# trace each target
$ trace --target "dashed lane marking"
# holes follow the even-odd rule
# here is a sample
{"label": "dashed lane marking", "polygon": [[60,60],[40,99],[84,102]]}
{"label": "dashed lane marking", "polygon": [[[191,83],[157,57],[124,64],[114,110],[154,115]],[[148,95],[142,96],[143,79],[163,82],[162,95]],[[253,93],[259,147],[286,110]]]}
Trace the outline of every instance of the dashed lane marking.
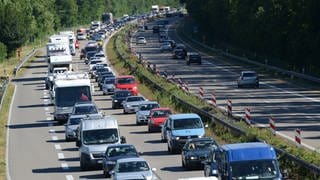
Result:
{"label": "dashed lane marking", "polygon": [[52,120],[52,117],[48,117],[46,118],[48,121]]}
{"label": "dashed lane marking", "polygon": [[73,180],[74,179],[72,175],[66,175],[66,179],[69,180]]}
{"label": "dashed lane marking", "polygon": [[46,116],[51,116],[51,112],[45,112]]}
{"label": "dashed lane marking", "polygon": [[55,141],[59,140],[58,139],[58,137],[56,136],[52,136],[52,140]]}
{"label": "dashed lane marking", "polygon": [[61,167],[64,171],[65,170],[69,169],[69,167],[67,163],[61,163]]}
{"label": "dashed lane marking", "polygon": [[61,150],[61,145],[59,144],[55,144],[54,146],[56,150]]}
{"label": "dashed lane marking", "polygon": [[45,98],[49,98],[49,96],[47,95],[42,96]]}
{"label": "dashed lane marking", "polygon": [[55,130],[54,129],[50,129],[49,132],[50,133],[55,133]]}
{"label": "dashed lane marking", "polygon": [[63,153],[58,153],[58,159],[64,159],[65,158]]}
{"label": "dashed lane marking", "polygon": [[45,111],[49,111],[49,107],[45,107],[44,109]]}

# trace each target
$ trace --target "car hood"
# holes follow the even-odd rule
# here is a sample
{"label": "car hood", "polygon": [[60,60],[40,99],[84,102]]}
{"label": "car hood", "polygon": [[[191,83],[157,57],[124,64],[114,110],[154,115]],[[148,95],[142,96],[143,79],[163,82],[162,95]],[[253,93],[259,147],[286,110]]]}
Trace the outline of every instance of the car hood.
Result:
{"label": "car hood", "polygon": [[114,84],[103,84],[103,87],[114,87]]}
{"label": "car hood", "polygon": [[80,126],[78,125],[67,125],[67,128],[74,130],[75,130]]}
{"label": "car hood", "polygon": [[167,117],[165,117],[153,118],[152,116],[151,120],[155,122],[164,122],[165,121]]}
{"label": "car hood", "polygon": [[172,132],[173,135],[176,136],[195,136],[195,135],[199,136],[203,136],[205,133],[203,128],[197,128],[195,129],[187,129],[175,130],[175,128]]}
{"label": "car hood", "polygon": [[134,101],[132,102],[126,102],[126,105],[131,105],[129,106],[138,105],[141,103],[145,101]]}
{"label": "car hood", "polygon": [[116,97],[112,100],[115,100],[122,101],[126,99],[126,97]]}
{"label": "car hood", "polygon": [[117,161],[119,159],[127,158],[131,158],[140,157],[137,155],[121,155],[119,156],[111,157],[106,160],[109,161]]}
{"label": "car hood", "polygon": [[152,177],[152,172],[150,171],[142,171],[138,172],[134,172],[120,173],[116,173],[114,179],[120,180],[127,179],[133,179],[140,180],[147,179],[147,177]]}
{"label": "car hood", "polygon": [[64,114],[68,114],[72,113],[73,107],[74,106],[69,106],[65,107],[56,107],[55,111],[57,112],[55,113]]}
{"label": "car hood", "polygon": [[105,153],[106,149],[108,145],[109,144],[101,144],[97,145],[91,145],[87,146],[90,153],[91,152],[101,152]]}
{"label": "car hood", "polygon": [[140,115],[146,115],[146,116],[150,114],[150,110],[146,111],[138,111],[137,113]]}

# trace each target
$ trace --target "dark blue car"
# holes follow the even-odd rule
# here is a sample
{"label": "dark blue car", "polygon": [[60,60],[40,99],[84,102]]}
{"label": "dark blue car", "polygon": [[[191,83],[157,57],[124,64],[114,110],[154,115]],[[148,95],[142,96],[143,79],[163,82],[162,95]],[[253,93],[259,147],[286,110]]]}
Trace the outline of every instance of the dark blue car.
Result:
{"label": "dark blue car", "polygon": [[118,159],[126,158],[139,157],[139,154],[134,146],[135,145],[127,144],[112,144],[114,145],[109,145],[106,150],[105,154],[103,158],[103,164],[102,162],[103,168],[103,173],[105,177],[110,177],[110,175],[109,173],[114,167],[115,166]]}

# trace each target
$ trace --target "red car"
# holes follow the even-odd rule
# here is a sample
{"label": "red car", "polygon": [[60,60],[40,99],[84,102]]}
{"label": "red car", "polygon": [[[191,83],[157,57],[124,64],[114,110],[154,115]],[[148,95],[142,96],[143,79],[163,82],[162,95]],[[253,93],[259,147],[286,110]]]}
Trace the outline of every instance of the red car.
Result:
{"label": "red car", "polygon": [[135,79],[134,76],[128,75],[124,75],[126,76],[118,76],[116,79],[115,83],[115,87],[116,89],[129,90],[132,94],[133,95],[135,96],[139,94],[138,88],[138,84]]}
{"label": "red car", "polygon": [[149,115],[150,117],[148,121],[148,132],[153,132],[162,130],[161,129],[161,124],[162,126],[168,116],[173,113],[171,111],[169,108],[156,108],[151,110]]}
{"label": "red car", "polygon": [[78,49],[79,49],[80,45],[80,43],[77,39],[75,43],[75,48]]}

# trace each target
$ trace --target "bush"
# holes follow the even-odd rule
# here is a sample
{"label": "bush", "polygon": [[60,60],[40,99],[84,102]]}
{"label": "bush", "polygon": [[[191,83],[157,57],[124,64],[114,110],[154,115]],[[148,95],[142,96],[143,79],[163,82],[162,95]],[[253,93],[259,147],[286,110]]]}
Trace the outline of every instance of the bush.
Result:
{"label": "bush", "polygon": [[5,43],[4,45],[1,41],[0,44],[0,62],[2,62],[7,56],[7,47],[5,45]]}

